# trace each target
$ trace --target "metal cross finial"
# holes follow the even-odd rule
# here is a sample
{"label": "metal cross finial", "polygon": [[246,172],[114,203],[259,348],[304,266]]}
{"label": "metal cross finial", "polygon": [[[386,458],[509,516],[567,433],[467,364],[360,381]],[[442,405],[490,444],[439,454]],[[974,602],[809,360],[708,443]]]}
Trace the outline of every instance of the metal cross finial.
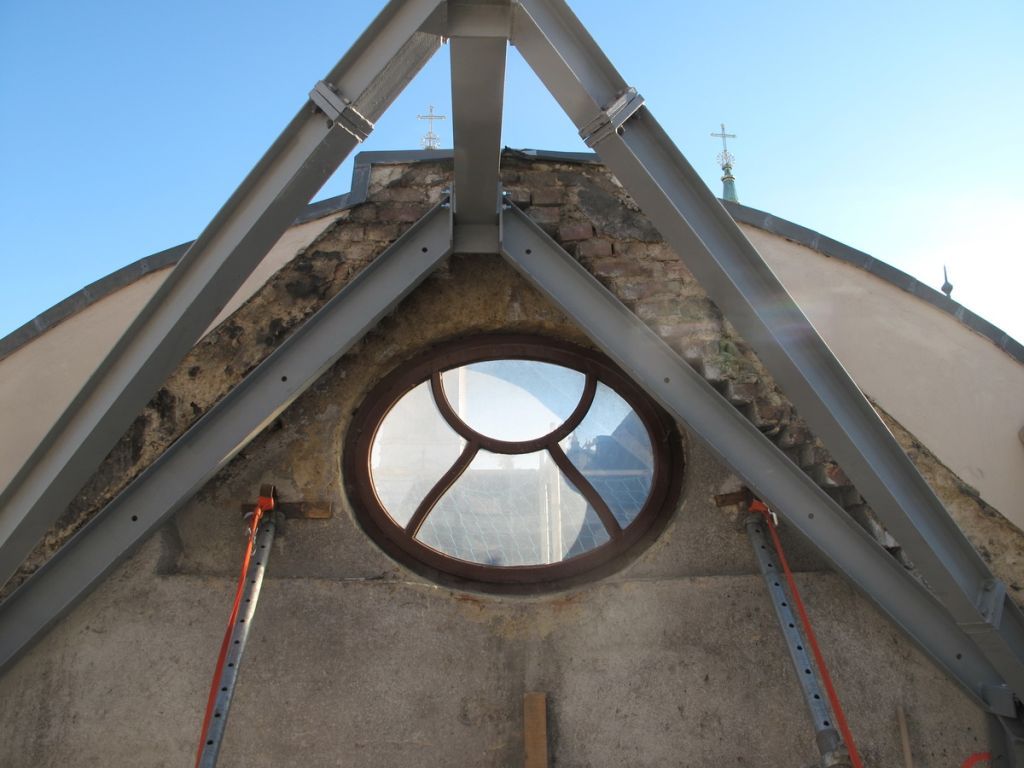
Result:
{"label": "metal cross finial", "polygon": [[439,149],[440,145],[440,138],[433,130],[433,122],[436,120],[445,120],[447,116],[434,114],[434,105],[429,105],[428,111],[428,115],[418,115],[417,118],[428,121],[428,131],[421,140],[421,144],[424,149],[433,150]]}
{"label": "metal cross finial", "polygon": [[944,278],[944,282],[941,288],[942,292],[948,297],[946,298],[951,298],[951,294],[953,287],[948,278],[947,269],[945,265],[943,267]]}
{"label": "metal cross finial", "polygon": [[718,162],[722,168],[731,167],[735,159],[728,151],[727,144],[727,138],[736,138],[736,134],[727,133],[723,122],[721,125],[721,133],[711,132],[711,137],[722,138],[723,150],[718,156]]}

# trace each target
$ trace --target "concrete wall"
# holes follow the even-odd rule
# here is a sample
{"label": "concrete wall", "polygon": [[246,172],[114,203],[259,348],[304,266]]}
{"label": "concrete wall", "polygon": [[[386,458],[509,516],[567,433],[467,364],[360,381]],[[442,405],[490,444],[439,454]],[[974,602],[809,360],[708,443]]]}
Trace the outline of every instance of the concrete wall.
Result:
{"label": "concrete wall", "polygon": [[[261,483],[276,482],[283,499],[332,501],[337,514],[326,521],[292,521],[275,543],[223,749],[221,766],[350,766],[354,768],[508,766],[521,765],[521,695],[531,689],[549,693],[553,765],[569,767],[741,765],[810,766],[816,761],[812,736],[788,659],[746,537],[711,498],[740,484],[688,436],[682,498],[660,538],[608,578],[538,597],[497,596],[436,585],[392,561],[361,530],[342,487],[341,454],[350,416],[382,376],[430,343],[472,332],[507,330],[545,334],[585,344],[581,334],[506,266],[493,257],[457,257],[419,289],[210,483],[186,508],[0,679],[0,765],[16,768],[51,766],[180,766],[192,759],[212,668],[229,606],[242,541],[238,504],[252,499]],[[843,582],[786,531],[782,532],[867,765],[897,765],[901,758],[894,710],[900,701],[908,713],[915,763],[923,768],[955,765],[985,745],[982,713]],[[658,298],[637,301],[637,309],[693,318],[692,337],[710,336],[715,320],[698,294],[657,311]],[[603,272],[613,287],[636,282]],[[246,329],[244,312],[232,322]],[[319,243],[329,253],[337,240]]]}

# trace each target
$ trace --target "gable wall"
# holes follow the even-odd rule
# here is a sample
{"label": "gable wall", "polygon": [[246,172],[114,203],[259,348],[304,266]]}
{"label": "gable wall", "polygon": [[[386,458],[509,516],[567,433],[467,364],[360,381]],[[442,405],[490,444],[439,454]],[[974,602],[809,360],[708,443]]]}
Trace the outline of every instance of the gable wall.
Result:
{"label": "gable wall", "polygon": [[[73,613],[0,679],[0,765],[181,765],[192,753],[241,546],[238,506],[266,482],[276,482],[283,498],[334,502],[335,516],[329,521],[293,521],[274,546],[220,765],[505,766],[521,764],[520,697],[525,690],[548,691],[556,766],[809,765],[814,761],[813,743],[797,687],[747,541],[731,513],[713,506],[711,496],[738,488],[738,480],[687,435],[683,496],[667,528],[653,545],[602,580],[544,595],[503,597],[437,585],[396,564],[363,534],[343,489],[340,447],[353,411],[383,375],[433,342],[487,330],[537,332],[585,344],[581,334],[498,258],[455,256],[337,364]],[[541,164],[508,168],[505,182],[530,213],[682,354],[709,375],[757,393],[766,418],[789,419],[762,371],[682,266],[638,217],[618,215],[616,185],[591,171]],[[897,765],[900,755],[894,712],[899,700],[909,714],[916,761],[923,766],[953,765],[985,745],[981,712],[797,539],[782,532],[866,760],[875,765]],[[384,175],[375,201],[345,214],[293,266],[282,271],[186,360],[141,428],[141,442],[150,458],[184,429],[193,404],[202,410],[303,319],[423,210],[417,185],[438,196],[444,171]],[[97,504],[135,470],[123,470],[92,493]]]}
{"label": "gable wall", "polygon": [[[1017,434],[1024,425],[1024,366],[950,315],[869,273],[760,228],[743,223],[741,227],[866,394],[909,428],[986,501],[1024,529],[1024,471],[1024,445]],[[7,483],[170,269],[151,274],[90,305],[0,361],[0,487]],[[339,217],[333,214],[289,229],[210,327],[218,326],[289,260]],[[399,172],[399,165],[377,165],[370,180],[375,193]],[[595,197],[588,213],[622,219]],[[546,209],[545,190],[540,190],[536,212]],[[520,204],[533,200],[526,189],[518,191]],[[626,262],[633,257],[626,252],[612,255]]]}

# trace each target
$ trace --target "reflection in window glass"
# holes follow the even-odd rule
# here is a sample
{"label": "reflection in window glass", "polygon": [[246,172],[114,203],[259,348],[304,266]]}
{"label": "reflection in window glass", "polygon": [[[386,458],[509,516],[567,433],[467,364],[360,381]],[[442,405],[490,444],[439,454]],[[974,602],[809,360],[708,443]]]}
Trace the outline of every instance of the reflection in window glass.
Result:
{"label": "reflection in window glass", "polygon": [[581,423],[561,444],[565,453],[608,505],[620,526],[625,527],[631,523],[643,507],[650,493],[653,476],[653,452],[649,436],[641,420],[628,404],[612,389],[599,382],[593,404]]}
{"label": "reflection in window glass", "polygon": [[559,427],[575,410],[583,393],[586,378],[583,373],[559,365],[527,360],[495,360],[474,363],[447,371],[442,374],[442,384],[447,399],[458,416],[473,430],[498,440],[523,441],[541,437]]}
{"label": "reflection in window glass", "polygon": [[492,566],[516,566],[549,564],[580,554],[608,541],[609,537],[601,522],[580,493],[563,476],[546,451],[515,457],[524,460],[514,467],[510,457],[481,451],[465,472],[442,497],[424,523],[417,538],[422,543],[452,557]]}
{"label": "reflection in window glass", "polygon": [[444,420],[435,405],[428,382],[424,382],[413,389],[398,401],[382,421],[372,443],[370,469],[373,485],[380,503],[397,524],[403,527],[408,523],[419,504],[442,475],[450,468],[462,451],[464,442]]}
{"label": "reflection in window glass", "polygon": [[[559,471],[559,479],[557,490],[559,494],[556,503],[552,505],[555,509],[561,509],[560,533],[561,559],[566,560],[591,550],[608,542],[610,537],[604,525],[593,508],[583,500],[576,488]],[[570,503],[578,506],[572,506],[573,516],[568,513]],[[582,507],[582,520],[578,514]]]}

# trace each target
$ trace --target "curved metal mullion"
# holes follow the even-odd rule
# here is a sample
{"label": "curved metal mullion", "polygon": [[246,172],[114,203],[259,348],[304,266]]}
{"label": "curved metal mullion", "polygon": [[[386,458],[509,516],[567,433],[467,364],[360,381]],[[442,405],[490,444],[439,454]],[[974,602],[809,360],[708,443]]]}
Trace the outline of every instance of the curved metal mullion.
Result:
{"label": "curved metal mullion", "polygon": [[467,444],[455,463],[438,481],[420,503],[410,520],[405,527],[405,531],[410,537],[415,538],[430,512],[443,495],[463,473],[475,457],[481,446],[476,442],[471,440]]}
{"label": "curved metal mullion", "polygon": [[557,443],[553,442],[546,447],[558,467],[581,493],[600,518],[612,541],[619,538],[623,535],[622,529],[605,501],[577,467],[572,462]]}
{"label": "curved metal mullion", "polygon": [[576,429],[589,412],[596,394],[597,379],[589,370],[586,374],[584,391],[577,406],[560,428],[541,439],[545,441],[545,445],[549,442],[558,443]]}
{"label": "curved metal mullion", "polygon": [[545,448],[553,442],[559,442],[572,432],[588,413],[596,394],[597,379],[592,373],[587,371],[584,389],[577,406],[567,419],[556,429],[538,438],[522,441],[504,441],[481,434],[465,423],[453,409],[444,391],[440,371],[435,369],[430,378],[431,389],[435,403],[442,416],[451,428],[464,439],[470,442],[475,442],[481,447],[491,452],[509,455],[518,455],[536,452]]}
{"label": "curved metal mullion", "polygon": [[488,439],[471,429],[456,413],[445,395],[441,378],[441,373],[438,369],[431,373],[430,381],[431,389],[434,401],[443,418],[453,430],[468,442],[481,444]]}

